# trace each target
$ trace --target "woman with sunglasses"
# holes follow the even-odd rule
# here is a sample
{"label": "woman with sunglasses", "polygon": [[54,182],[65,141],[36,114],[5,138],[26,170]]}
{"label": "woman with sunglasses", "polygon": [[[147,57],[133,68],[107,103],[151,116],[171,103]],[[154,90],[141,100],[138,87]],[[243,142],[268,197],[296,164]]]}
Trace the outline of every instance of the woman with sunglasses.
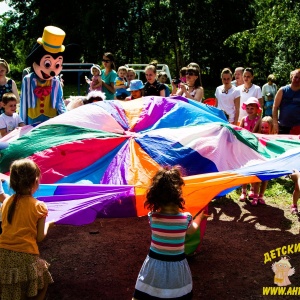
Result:
{"label": "woman with sunglasses", "polygon": [[186,73],[186,83],[180,83],[180,87],[176,92],[176,85],[173,81],[172,84],[172,95],[181,95],[184,97],[195,100],[201,103],[204,93],[203,87],[201,86],[199,69],[194,67],[188,67]]}
{"label": "woman with sunglasses", "polygon": [[103,56],[102,62],[104,67],[101,71],[102,86],[102,90],[105,94],[106,96],[106,100],[114,100],[115,98],[115,90],[114,83],[117,76],[115,69],[114,57],[112,53],[108,52],[105,52]]}
{"label": "woman with sunglasses", "polygon": [[222,85],[217,87],[215,92],[216,102],[216,107],[224,111],[228,114],[230,123],[236,125],[238,120],[240,105],[240,93],[238,89],[234,86],[232,84],[232,73],[230,69],[226,68],[222,70],[221,75]]}
{"label": "woman with sunglasses", "polygon": [[243,74],[243,78],[244,84],[238,87],[238,88],[240,92],[240,106],[238,122],[239,125],[242,119],[242,118],[247,116],[247,115],[246,111],[242,109],[243,103],[245,103],[250,97],[254,97],[258,99],[261,107],[263,107],[262,92],[260,87],[254,84],[253,85],[254,73],[252,68],[245,68]]}

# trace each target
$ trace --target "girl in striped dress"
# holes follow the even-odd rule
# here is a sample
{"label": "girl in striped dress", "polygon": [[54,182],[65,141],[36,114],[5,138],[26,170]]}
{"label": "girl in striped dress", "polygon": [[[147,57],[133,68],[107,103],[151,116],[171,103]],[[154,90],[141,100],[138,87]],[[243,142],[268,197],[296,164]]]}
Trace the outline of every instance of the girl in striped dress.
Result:
{"label": "girl in striped dress", "polygon": [[182,188],[184,182],[181,176],[180,168],[176,166],[171,168],[167,167],[163,168],[156,173],[152,180],[152,184],[147,193],[145,205],[150,211],[148,215],[152,233],[150,249],[139,273],[137,280],[133,299],[192,299],[192,278],[190,269],[184,253],[184,243],[186,233],[191,234],[197,230],[200,225],[202,219],[206,217],[203,210],[193,221],[192,215],[187,212],[181,212],[184,208],[185,201],[182,197]]}

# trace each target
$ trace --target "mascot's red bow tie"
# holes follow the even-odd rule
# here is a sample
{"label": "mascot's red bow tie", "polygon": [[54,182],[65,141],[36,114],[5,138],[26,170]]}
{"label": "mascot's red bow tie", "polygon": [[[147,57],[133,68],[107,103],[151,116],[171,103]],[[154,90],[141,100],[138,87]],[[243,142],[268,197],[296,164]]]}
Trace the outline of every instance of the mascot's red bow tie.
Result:
{"label": "mascot's red bow tie", "polygon": [[42,87],[37,87],[34,89],[34,93],[39,99],[44,100],[44,97],[49,95],[51,91],[51,86],[46,86]]}

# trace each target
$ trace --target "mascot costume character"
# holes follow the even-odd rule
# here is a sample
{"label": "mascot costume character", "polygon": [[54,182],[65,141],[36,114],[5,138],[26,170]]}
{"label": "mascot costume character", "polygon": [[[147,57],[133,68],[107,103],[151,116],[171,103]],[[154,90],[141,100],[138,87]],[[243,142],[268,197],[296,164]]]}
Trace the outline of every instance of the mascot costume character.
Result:
{"label": "mascot costume character", "polygon": [[65,37],[65,32],[59,28],[52,26],[48,26],[44,28],[42,38],[37,38],[37,43],[30,54],[26,59],[32,68],[33,72],[25,76],[22,81],[20,105],[20,113],[21,117],[27,125],[36,123],[40,123],[67,111],[63,99],[63,93],[61,84],[58,75],[62,71],[63,55],[65,48],[62,44]]}

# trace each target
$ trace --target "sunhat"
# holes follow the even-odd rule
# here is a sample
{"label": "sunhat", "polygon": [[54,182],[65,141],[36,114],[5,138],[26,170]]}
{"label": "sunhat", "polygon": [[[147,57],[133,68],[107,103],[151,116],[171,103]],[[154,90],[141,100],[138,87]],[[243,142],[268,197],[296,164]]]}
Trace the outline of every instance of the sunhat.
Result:
{"label": "sunhat", "polygon": [[37,41],[38,44],[42,45],[44,49],[48,52],[53,53],[57,53],[62,52],[65,50],[65,46],[63,45],[62,44],[66,34],[63,30],[57,27],[53,26],[48,26],[44,28],[44,29],[42,37],[38,38]]}
{"label": "sunhat", "polygon": [[142,81],[140,80],[131,80],[130,83],[130,85],[128,89],[126,90],[129,91],[134,91],[139,90],[144,88],[144,85]]}
{"label": "sunhat", "polygon": [[257,98],[253,97],[250,97],[250,98],[246,100],[247,101],[242,104],[242,109],[245,110],[246,110],[247,105],[252,104],[256,104],[258,107],[258,111],[261,112],[262,110],[259,102]]}
{"label": "sunhat", "polygon": [[103,92],[99,91],[93,91],[89,92],[87,96],[87,100],[95,100],[99,101],[100,100],[104,100],[106,99],[106,95]]}
{"label": "sunhat", "polygon": [[92,71],[94,68],[98,70],[99,71],[99,75],[101,75],[101,69],[99,65],[95,64],[94,63],[90,70],[91,72],[91,74],[93,74]]}

